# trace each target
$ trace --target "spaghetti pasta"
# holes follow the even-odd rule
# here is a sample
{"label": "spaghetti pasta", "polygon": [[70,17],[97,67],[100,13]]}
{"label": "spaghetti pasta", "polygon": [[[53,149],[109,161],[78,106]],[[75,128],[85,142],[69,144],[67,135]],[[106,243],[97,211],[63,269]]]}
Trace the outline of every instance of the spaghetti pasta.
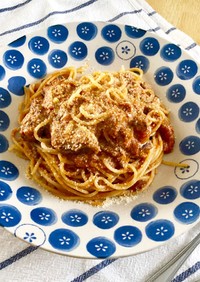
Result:
{"label": "spaghetti pasta", "polygon": [[97,71],[91,74],[84,74],[84,68],[69,67],[49,75],[43,79],[25,88],[25,98],[19,110],[19,126],[12,131],[13,149],[21,157],[25,157],[29,162],[27,174],[40,185],[55,195],[68,200],[79,200],[96,205],[101,203],[107,198],[122,195],[129,195],[148,187],[156,174],[156,169],[162,162],[163,154],[171,152],[174,145],[174,132],[170,122],[168,112],[150,86],[142,80],[143,74],[141,69],[134,68],[127,70],[122,68],[119,72]]}

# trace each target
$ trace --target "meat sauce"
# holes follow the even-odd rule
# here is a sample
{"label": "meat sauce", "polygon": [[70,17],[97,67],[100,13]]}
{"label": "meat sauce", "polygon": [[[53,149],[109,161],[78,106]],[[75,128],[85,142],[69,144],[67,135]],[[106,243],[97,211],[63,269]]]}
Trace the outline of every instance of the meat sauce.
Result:
{"label": "meat sauce", "polygon": [[[98,95],[99,90],[94,88],[91,92],[83,90],[76,98],[72,104],[67,103],[69,99],[80,84],[76,82],[68,80],[62,77],[56,79],[44,88],[41,96],[33,99],[30,109],[21,122],[20,133],[25,140],[34,140],[34,128],[43,121],[49,119],[48,127],[41,132],[41,135],[50,137],[52,147],[62,152],[68,153],[74,156],[75,161],[79,167],[86,166],[88,159],[87,154],[90,158],[95,154],[103,154],[103,152],[109,153],[111,157],[117,158],[122,162],[124,158],[145,155],[151,146],[149,140],[152,133],[152,127],[148,122],[146,117],[149,112],[154,109],[154,105],[161,107],[159,99],[153,92],[148,84],[142,83],[136,86],[131,76],[121,74],[120,78],[116,78],[116,83],[121,84],[125,81],[127,89],[126,95],[126,99],[121,99],[118,103],[105,91]],[[170,153],[173,149],[175,140],[173,127],[170,123],[167,114],[158,131],[163,141],[164,147],[164,153]],[[80,107],[87,109],[91,116],[97,114],[108,113],[105,119],[96,123],[87,125],[87,119],[82,116],[83,124],[74,121],[72,113],[80,117]],[[143,108],[137,105],[137,101],[141,102],[144,98],[146,101]],[[145,89],[150,89],[148,93]]]}

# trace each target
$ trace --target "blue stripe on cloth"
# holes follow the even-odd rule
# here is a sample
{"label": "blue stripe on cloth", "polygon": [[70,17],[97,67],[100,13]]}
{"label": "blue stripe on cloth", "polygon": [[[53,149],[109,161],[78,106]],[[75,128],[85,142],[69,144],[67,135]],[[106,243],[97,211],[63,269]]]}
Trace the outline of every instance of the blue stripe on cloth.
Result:
{"label": "blue stripe on cloth", "polygon": [[198,262],[193,265],[193,266],[189,268],[185,271],[183,272],[179,275],[175,277],[172,281],[173,282],[181,282],[183,281],[196,272],[200,270],[200,261],[198,261]]}
{"label": "blue stripe on cloth", "polygon": [[161,27],[157,26],[156,28],[153,28],[146,30],[150,32],[155,32],[161,29]]}
{"label": "blue stripe on cloth", "polygon": [[[82,274],[70,282],[81,282],[92,276],[110,264],[117,260],[118,259],[107,259],[103,261]],[[181,282],[185,280],[187,278],[193,274],[197,271],[200,270],[200,262],[197,262],[196,264],[189,268],[185,271],[173,279],[172,282]]]}
{"label": "blue stripe on cloth", "polygon": [[87,271],[82,274],[70,282],[81,282],[85,280],[101,270],[112,263],[118,259],[107,259],[105,260],[104,260],[100,263],[91,268]]}
{"label": "blue stripe on cloth", "polygon": [[39,247],[37,246],[30,246],[20,252],[2,262],[0,262],[0,270],[1,270],[6,267],[10,265],[20,259],[26,256],[34,251]]}
{"label": "blue stripe on cloth", "polygon": [[90,0],[80,5],[68,10],[60,11],[54,11],[48,14],[42,18],[34,22],[29,23],[18,27],[10,30],[8,30],[0,34],[0,36],[2,36],[8,34],[24,29],[34,26],[43,22],[48,18],[54,15],[59,14],[66,14],[71,13],[86,7],[98,1],[99,0]]}
{"label": "blue stripe on cloth", "polygon": [[168,34],[177,29],[175,28],[177,27],[172,27],[169,29],[164,33]]}
{"label": "blue stripe on cloth", "polygon": [[14,10],[23,6],[27,4],[33,0],[28,0],[24,2],[16,5],[14,6],[4,8],[0,9],[0,13]]}
{"label": "blue stripe on cloth", "polygon": [[148,16],[152,16],[157,13],[155,10],[149,13],[148,12]]}
{"label": "blue stripe on cloth", "polygon": [[126,15],[132,14],[136,14],[141,12],[144,10],[140,9],[139,10],[135,10],[131,11],[123,12],[119,14],[113,18],[109,20],[108,21],[108,22],[112,22],[115,21],[120,18]]}
{"label": "blue stripe on cloth", "polygon": [[194,42],[187,47],[185,49],[189,51],[190,50],[196,46],[198,45]]}

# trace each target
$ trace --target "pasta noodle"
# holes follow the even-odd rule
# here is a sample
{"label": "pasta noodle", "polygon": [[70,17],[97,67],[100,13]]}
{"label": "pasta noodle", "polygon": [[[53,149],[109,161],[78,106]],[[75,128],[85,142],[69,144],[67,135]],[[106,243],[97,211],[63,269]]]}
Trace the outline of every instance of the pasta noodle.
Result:
{"label": "pasta noodle", "polygon": [[174,144],[174,132],[170,122],[168,111],[163,105],[149,84],[143,81],[143,73],[141,69],[134,68],[126,70],[122,68],[119,72],[97,71],[90,74],[84,74],[84,68],[69,67],[49,75],[43,79],[26,87],[24,100],[19,110],[19,126],[12,131],[13,149],[20,156],[29,160],[27,175],[41,186],[55,195],[63,199],[83,201],[96,205],[101,204],[106,198],[124,195],[130,195],[146,188],[151,184],[156,173],[156,169],[162,162],[163,154],[172,152]]}

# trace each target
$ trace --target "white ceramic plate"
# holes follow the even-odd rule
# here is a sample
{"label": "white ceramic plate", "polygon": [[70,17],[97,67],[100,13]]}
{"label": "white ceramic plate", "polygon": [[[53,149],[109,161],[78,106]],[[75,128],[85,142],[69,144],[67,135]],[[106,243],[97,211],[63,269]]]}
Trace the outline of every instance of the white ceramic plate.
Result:
{"label": "white ceramic plate", "polygon": [[[200,93],[200,66],[177,46],[162,39],[156,35],[131,26],[127,26],[98,22],[82,22],[56,25],[21,38],[1,50],[0,67],[0,178],[0,224],[16,236],[36,246],[40,246],[47,250],[76,257],[95,258],[117,257],[131,255],[149,250],[178,235],[197,223],[199,219],[200,189],[200,173],[199,169],[200,149],[200,121],[199,117]],[[144,69],[144,78],[152,84],[157,94],[171,111],[171,120],[175,129],[176,141],[175,148],[172,154],[165,156],[165,160],[188,163],[188,168],[175,168],[162,165],[151,187],[145,192],[130,200],[108,201],[104,207],[100,208],[74,202],[62,201],[50,195],[24,176],[27,163],[8,151],[11,130],[17,125],[18,106],[23,98],[23,86],[32,82],[48,73],[66,66],[82,66],[86,61],[89,65],[91,70],[119,70],[123,64],[127,68],[135,66]]]}

